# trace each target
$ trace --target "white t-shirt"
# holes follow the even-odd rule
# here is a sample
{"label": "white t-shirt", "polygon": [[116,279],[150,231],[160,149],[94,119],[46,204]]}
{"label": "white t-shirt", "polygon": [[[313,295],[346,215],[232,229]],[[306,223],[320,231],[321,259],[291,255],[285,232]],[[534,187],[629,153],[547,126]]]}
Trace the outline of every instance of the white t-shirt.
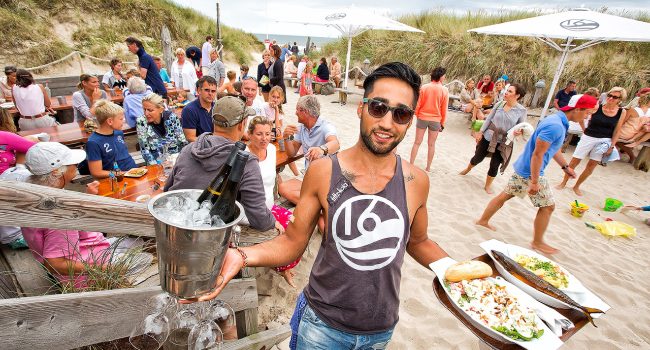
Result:
{"label": "white t-shirt", "polygon": [[210,57],[209,53],[212,48],[213,48],[210,42],[206,41],[202,46],[202,50],[201,65],[202,67],[210,65]]}
{"label": "white t-shirt", "polygon": [[185,60],[183,66],[179,67],[178,59],[172,63],[170,72],[171,74],[171,78],[174,82],[176,88],[181,88],[189,90],[191,94],[194,94],[196,90],[196,83],[198,79],[195,69],[193,65],[189,60]]}
{"label": "white t-shirt", "polygon": [[[265,203],[268,209],[271,209],[274,204],[274,191],[276,176],[276,147],[272,144],[267,145],[267,154],[266,159],[262,161],[258,161],[261,173],[264,188],[265,198]],[[250,150],[247,146],[246,151],[250,152]]]}

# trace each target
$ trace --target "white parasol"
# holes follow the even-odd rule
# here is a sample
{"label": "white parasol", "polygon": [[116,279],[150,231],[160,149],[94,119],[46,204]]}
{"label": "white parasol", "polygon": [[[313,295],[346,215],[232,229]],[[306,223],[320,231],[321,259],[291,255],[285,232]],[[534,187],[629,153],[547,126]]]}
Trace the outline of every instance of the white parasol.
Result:
{"label": "white parasol", "polygon": [[[544,117],[549,106],[559,79],[566,64],[568,54],[608,41],[628,41],[645,42],[650,41],[650,23],[643,22],[581,8],[568,11],[508,22],[469,30],[471,32],[494,35],[528,36],[537,38],[562,53],[559,64],[556,70],[541,116]],[[566,43],[558,44],[551,39],[562,39]],[[581,44],[571,44],[577,40],[587,40]]]}
{"label": "white parasol", "polygon": [[330,27],[339,31],[343,36],[348,38],[348,42],[346,58],[345,78],[343,87],[347,90],[352,38],[368,30],[374,29],[416,32],[425,33],[420,30],[384,16],[375,14],[368,9],[358,8],[353,6],[331,10],[311,10],[306,13],[301,13],[299,21],[295,19],[287,20],[278,20],[278,22],[298,23],[308,25],[318,25]]}

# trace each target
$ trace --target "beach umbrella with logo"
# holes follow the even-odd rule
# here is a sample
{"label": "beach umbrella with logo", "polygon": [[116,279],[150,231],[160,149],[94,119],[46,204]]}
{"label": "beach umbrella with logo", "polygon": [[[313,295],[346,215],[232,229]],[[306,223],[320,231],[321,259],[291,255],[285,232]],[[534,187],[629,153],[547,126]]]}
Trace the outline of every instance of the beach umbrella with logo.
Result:
{"label": "beach umbrella with logo", "polygon": [[346,58],[344,89],[347,90],[352,38],[368,30],[387,30],[416,32],[425,33],[420,30],[384,16],[372,13],[370,10],[351,6],[343,8],[331,10],[310,10],[309,12],[300,14],[299,19],[277,20],[277,22],[297,23],[308,25],[319,25],[333,28],[340,32],[342,36],[348,39]]}
{"label": "beach umbrella with logo", "polygon": [[[541,115],[544,117],[552,99],[556,87],[566,63],[569,54],[608,41],[621,41],[644,42],[650,41],[650,23],[643,22],[604,13],[592,11],[582,8],[573,10],[477,28],[468,31],[490,35],[503,35],[535,37],[562,53]],[[553,39],[561,39],[565,42],[559,45]],[[575,44],[576,41],[585,41],[581,43]]]}

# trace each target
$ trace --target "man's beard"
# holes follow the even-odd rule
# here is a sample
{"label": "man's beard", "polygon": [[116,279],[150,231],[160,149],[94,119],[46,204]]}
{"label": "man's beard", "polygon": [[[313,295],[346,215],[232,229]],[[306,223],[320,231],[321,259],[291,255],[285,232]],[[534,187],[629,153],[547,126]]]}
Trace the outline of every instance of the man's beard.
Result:
{"label": "man's beard", "polygon": [[380,156],[384,156],[391,153],[394,149],[403,139],[405,135],[401,135],[401,137],[397,136],[395,141],[384,147],[380,147],[375,144],[372,139],[372,134],[375,130],[382,131],[389,133],[385,131],[380,128],[375,128],[377,129],[373,129],[368,133],[361,132],[361,138],[366,148],[376,155]]}

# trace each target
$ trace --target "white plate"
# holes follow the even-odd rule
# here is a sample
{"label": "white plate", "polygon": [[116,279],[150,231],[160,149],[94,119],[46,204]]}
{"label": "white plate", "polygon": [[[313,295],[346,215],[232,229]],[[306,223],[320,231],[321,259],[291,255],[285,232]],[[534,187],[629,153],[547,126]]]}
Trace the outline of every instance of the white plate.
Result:
{"label": "white plate", "polygon": [[544,256],[539,254],[534,251],[521,247],[504,243],[496,240],[492,240],[479,244],[492,259],[497,270],[504,278],[541,302],[552,307],[566,309],[573,308],[567,304],[538,291],[534,288],[518,279],[509,273],[491,254],[491,250],[495,250],[503,253],[514,260],[515,256],[520,254],[535,257],[543,261],[547,261],[557,265],[566,273],[570,285],[564,289],[559,289],[577,302],[584,293],[589,292],[582,283],[564,268],[560,265]]}
{"label": "white plate", "polygon": [[[486,326],[482,323],[476,320],[466,313],[451,297],[450,293],[443,284],[443,288],[452,302],[452,304],[469,322],[489,336],[495,339],[509,343],[517,344],[527,349],[557,349],[563,345],[563,343],[558,336],[554,334],[542,320],[536,314],[536,323],[544,330],[544,334],[540,338],[529,341],[523,341],[515,340]],[[519,303],[525,306],[532,308],[527,301],[531,298],[524,292],[512,284],[501,278],[491,278],[487,278],[493,281],[499,285],[505,286],[508,293],[516,297]],[[445,276],[437,274],[439,282],[444,283],[440,276]]]}

